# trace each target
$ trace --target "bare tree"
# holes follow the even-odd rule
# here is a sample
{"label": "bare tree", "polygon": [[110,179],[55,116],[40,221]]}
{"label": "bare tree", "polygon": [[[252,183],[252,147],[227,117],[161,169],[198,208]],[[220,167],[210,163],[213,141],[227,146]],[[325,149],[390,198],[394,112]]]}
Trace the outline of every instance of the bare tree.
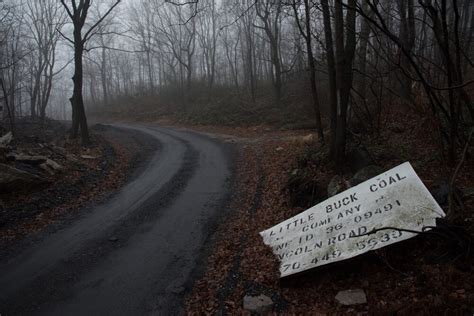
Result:
{"label": "bare tree", "polygon": [[73,94],[70,100],[72,107],[72,122],[71,137],[76,139],[80,126],[81,136],[83,143],[89,143],[90,139],[89,135],[86,115],[84,107],[83,92],[83,58],[86,42],[93,36],[96,29],[100,24],[122,0],[115,0],[103,15],[83,33],[83,29],[86,24],[87,17],[91,4],[91,0],[71,0],[71,4],[66,4],[65,0],[60,0],[73,24],[73,39],[67,38],[74,45],[74,74],[73,79],[74,87]]}
{"label": "bare tree", "polygon": [[[311,9],[310,5],[309,0],[298,1],[296,0],[292,0],[292,3],[291,3],[298,28],[301,35],[304,39],[306,44],[307,55],[307,59],[310,72],[310,89],[313,101],[313,106],[315,114],[315,119],[317,131],[321,141],[324,142],[324,137],[321,119],[321,115],[319,97],[317,88],[316,77],[316,70],[315,59],[313,51],[312,40],[311,13]],[[299,11],[300,9],[301,2],[303,2],[303,13],[304,17],[301,22],[301,20]]]}
{"label": "bare tree", "polygon": [[356,0],[349,0],[347,7],[349,8],[344,18],[344,6],[342,0],[335,0],[334,7],[334,31],[332,28],[330,20],[330,12],[329,5],[327,0],[321,1],[323,11],[326,40],[326,45],[328,64],[328,71],[330,79],[331,121],[331,150],[332,156],[335,162],[336,170],[341,171],[344,163],[346,142],[347,112],[351,94],[353,74],[352,69],[356,45],[356,14],[355,10],[356,4]]}
{"label": "bare tree", "polygon": [[30,112],[33,117],[38,113],[43,121],[46,114],[46,109],[51,93],[53,81],[56,58],[56,47],[60,37],[58,30],[61,30],[64,24],[66,16],[60,9],[61,8],[55,0],[40,0],[42,1],[26,2],[27,8],[26,15],[28,19],[27,26],[32,39],[35,53],[31,55],[33,63],[33,68],[31,73],[32,81],[31,93]]}
{"label": "bare tree", "polygon": [[271,73],[272,75],[272,80],[275,92],[275,96],[278,107],[281,105],[282,91],[282,67],[280,55],[280,29],[282,6],[282,2],[277,0],[264,0],[262,1],[257,1],[255,6],[257,15],[260,19],[262,25],[256,24],[254,22],[254,26],[264,31],[269,41],[270,46],[272,69]]}
{"label": "bare tree", "polygon": [[206,2],[201,2],[200,5],[203,5],[202,11],[198,17],[197,25],[197,35],[203,54],[203,63],[207,84],[210,90],[213,88],[215,78],[216,66],[217,40],[217,31],[218,23],[217,18],[216,4],[214,0],[206,0]]}

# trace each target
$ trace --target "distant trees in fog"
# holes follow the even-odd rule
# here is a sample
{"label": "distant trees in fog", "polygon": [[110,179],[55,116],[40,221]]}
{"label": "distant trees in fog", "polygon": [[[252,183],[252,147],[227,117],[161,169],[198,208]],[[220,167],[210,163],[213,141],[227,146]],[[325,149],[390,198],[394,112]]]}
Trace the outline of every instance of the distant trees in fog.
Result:
{"label": "distant trees in fog", "polygon": [[[458,152],[465,144],[474,119],[472,96],[473,60],[474,6],[470,0],[287,0],[221,0],[178,1],[150,0],[123,1],[119,11],[100,20],[118,0],[96,7],[84,24],[85,31],[79,34],[74,2],[43,0],[25,2],[21,7],[2,3],[0,18],[2,22],[1,52],[2,76],[10,118],[28,109],[20,104],[29,103],[29,114],[44,116],[56,67],[58,41],[67,42],[58,32],[74,34],[70,39],[76,55],[75,68],[79,67],[77,55],[82,52],[84,77],[74,76],[76,86],[72,100],[74,116],[83,121],[78,81],[85,80],[82,89],[88,105],[106,107],[122,96],[157,95],[176,90],[174,104],[181,111],[188,111],[194,102],[196,89],[207,92],[210,103],[217,89],[227,89],[229,95],[235,95],[250,112],[263,98],[272,100],[272,107],[284,109],[295,95],[291,87],[295,82],[306,88],[320,139],[329,142],[333,159],[340,167],[344,160],[348,123],[361,125],[369,132],[378,132],[382,116],[389,107],[408,107],[424,113],[431,118],[450,161],[454,163]],[[82,0],[84,10],[91,2]],[[328,135],[322,134],[325,127],[329,128]]]}

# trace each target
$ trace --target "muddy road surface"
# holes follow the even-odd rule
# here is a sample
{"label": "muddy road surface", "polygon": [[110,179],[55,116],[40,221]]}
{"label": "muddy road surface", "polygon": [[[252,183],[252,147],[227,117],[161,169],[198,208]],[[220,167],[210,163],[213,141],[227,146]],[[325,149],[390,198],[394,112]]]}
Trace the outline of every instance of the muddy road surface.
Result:
{"label": "muddy road surface", "polygon": [[140,134],[151,142],[157,142],[150,159],[132,179],[106,202],[95,206],[62,229],[44,236],[10,258],[0,258],[0,315],[157,315],[182,313],[183,299],[203,265],[203,261],[209,250],[209,238],[216,224],[226,214],[225,203],[231,190],[233,171],[232,153],[233,149],[217,140],[196,133],[152,126],[128,125],[116,125],[111,128]]}

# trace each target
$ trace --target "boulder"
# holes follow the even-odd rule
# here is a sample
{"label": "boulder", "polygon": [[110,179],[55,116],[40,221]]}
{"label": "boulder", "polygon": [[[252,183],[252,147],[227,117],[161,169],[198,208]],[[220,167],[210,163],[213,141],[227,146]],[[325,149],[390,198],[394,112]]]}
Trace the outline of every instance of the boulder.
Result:
{"label": "boulder", "polygon": [[343,178],[343,177],[339,175],[335,175],[330,181],[327,188],[328,197],[331,197],[347,189],[346,181]]}
{"label": "boulder", "polygon": [[248,311],[253,313],[262,314],[268,313],[271,312],[272,308],[273,308],[274,304],[273,300],[269,297],[265,295],[262,294],[257,296],[246,295],[243,300],[243,308]]}
{"label": "boulder", "polygon": [[351,290],[339,291],[335,298],[340,304],[348,306],[353,305],[366,304],[367,302],[367,298],[365,292],[361,289],[355,289]]}
{"label": "boulder", "polygon": [[22,170],[20,170],[5,164],[0,164],[0,190],[5,191],[16,191],[24,189],[26,187],[30,187],[39,185],[44,184],[46,180],[38,176]]}
{"label": "boulder", "polygon": [[381,167],[374,165],[370,165],[361,169],[355,173],[355,174],[349,181],[350,186],[352,187],[357,185],[384,172],[384,171]]}

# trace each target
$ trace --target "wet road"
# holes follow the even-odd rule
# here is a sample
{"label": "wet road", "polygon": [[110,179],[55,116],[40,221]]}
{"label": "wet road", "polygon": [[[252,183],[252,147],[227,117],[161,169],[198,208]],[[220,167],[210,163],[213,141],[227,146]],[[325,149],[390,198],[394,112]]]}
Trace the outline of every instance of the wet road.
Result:
{"label": "wet road", "polygon": [[200,267],[202,259],[205,255],[208,238],[213,226],[225,212],[224,205],[231,186],[232,167],[231,156],[232,150],[218,141],[196,133],[157,127],[133,126],[118,126],[130,132],[146,135],[150,141],[158,142],[158,148],[140,174],[128,183],[109,200],[57,232],[49,235],[12,258],[0,260],[0,315],[32,314],[37,315],[151,315],[174,314],[182,312],[183,297],[192,284],[193,276]]}

